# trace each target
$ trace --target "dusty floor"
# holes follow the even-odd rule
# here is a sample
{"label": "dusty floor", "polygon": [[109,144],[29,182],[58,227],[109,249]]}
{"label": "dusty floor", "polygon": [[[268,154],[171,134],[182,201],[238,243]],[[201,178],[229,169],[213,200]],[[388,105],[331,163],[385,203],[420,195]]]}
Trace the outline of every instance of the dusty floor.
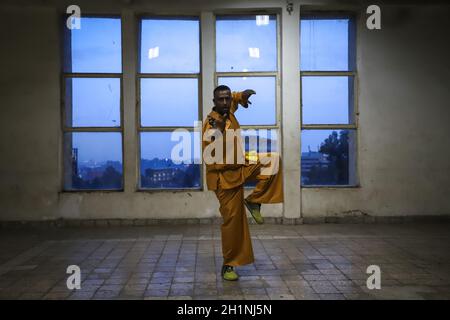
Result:
{"label": "dusty floor", "polygon": [[[227,282],[221,279],[219,272],[222,262],[221,254],[220,225],[175,225],[142,227],[92,228],[53,228],[41,229],[9,228],[0,230],[0,299],[7,299],[450,299],[450,224],[405,223],[401,224],[331,224],[309,225],[250,225],[256,260],[254,264],[236,268],[241,278],[236,282]],[[365,284],[369,275],[365,272],[369,265],[378,265],[381,270],[381,289],[369,290]],[[68,265],[78,265],[81,270],[81,289],[69,290],[65,282],[69,276],[66,272]]]}

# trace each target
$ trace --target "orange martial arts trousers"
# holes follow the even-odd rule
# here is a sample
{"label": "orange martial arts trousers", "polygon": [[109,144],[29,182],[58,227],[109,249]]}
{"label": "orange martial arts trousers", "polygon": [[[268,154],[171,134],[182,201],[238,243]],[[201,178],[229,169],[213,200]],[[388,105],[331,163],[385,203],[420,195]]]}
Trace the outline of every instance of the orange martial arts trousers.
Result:
{"label": "orange martial arts trousers", "polygon": [[[254,262],[254,257],[244,201],[244,184],[231,189],[222,189],[219,182],[218,188],[214,190],[220,204],[220,212],[224,222],[221,226],[223,265],[236,266],[249,264]],[[252,193],[246,199],[250,202],[263,204],[278,203],[283,202],[282,175],[281,159],[279,158],[279,167],[277,172],[272,175],[261,175],[261,169],[263,166],[259,160],[253,164],[247,164],[242,168],[245,181],[258,181]]]}

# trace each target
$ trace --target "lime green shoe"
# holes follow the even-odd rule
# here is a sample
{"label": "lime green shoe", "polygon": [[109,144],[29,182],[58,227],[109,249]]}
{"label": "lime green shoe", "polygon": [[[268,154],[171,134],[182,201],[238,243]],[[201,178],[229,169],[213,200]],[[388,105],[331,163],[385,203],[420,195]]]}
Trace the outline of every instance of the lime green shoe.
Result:
{"label": "lime green shoe", "polygon": [[257,203],[252,203],[247,201],[247,199],[245,199],[244,202],[247,208],[251,214],[257,224],[262,224],[264,223],[264,219],[261,214],[260,212],[261,204]]}
{"label": "lime green shoe", "polygon": [[223,279],[229,281],[234,281],[238,280],[239,277],[237,273],[235,272],[233,267],[231,266],[225,265],[222,267],[222,271],[221,271]]}

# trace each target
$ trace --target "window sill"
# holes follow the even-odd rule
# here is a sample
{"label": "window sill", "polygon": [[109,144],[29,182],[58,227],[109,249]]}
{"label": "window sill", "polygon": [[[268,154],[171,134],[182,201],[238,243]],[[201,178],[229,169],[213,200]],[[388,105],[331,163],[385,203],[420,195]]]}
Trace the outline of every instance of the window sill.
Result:
{"label": "window sill", "polygon": [[356,189],[361,188],[361,185],[357,184],[359,185],[316,185],[300,186],[301,189]]}
{"label": "window sill", "polygon": [[79,193],[115,193],[124,192],[124,189],[81,189],[77,190],[63,190],[58,193],[62,194]]}
{"label": "window sill", "polygon": [[[134,192],[141,193],[158,193],[165,192],[178,193],[185,192],[183,193],[194,192],[202,192],[205,190],[196,188],[194,189],[138,189],[134,190]],[[122,189],[118,190],[88,190],[84,189],[82,190],[65,190],[59,191],[59,194],[73,194],[94,193],[122,193],[126,190]]]}
{"label": "window sill", "polygon": [[135,192],[144,193],[168,193],[166,192],[175,193],[180,193],[185,192],[183,193],[192,192],[202,192],[204,191],[203,188],[196,188],[188,189],[190,188],[186,188],[184,189],[136,189]]}

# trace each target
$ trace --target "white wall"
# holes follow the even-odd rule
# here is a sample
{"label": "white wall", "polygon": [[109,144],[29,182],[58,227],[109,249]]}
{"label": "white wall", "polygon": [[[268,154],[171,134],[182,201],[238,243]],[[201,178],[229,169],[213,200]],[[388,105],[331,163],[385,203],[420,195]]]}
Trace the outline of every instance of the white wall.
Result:
{"label": "white wall", "polygon": [[[267,216],[293,219],[345,215],[347,211],[358,210],[374,216],[423,215],[450,215],[449,125],[443,121],[449,119],[449,68],[446,36],[450,26],[448,7],[406,7],[382,6],[382,30],[372,31],[365,29],[365,19],[358,20],[358,69],[359,91],[358,167],[360,186],[352,188],[300,188],[299,102],[298,53],[298,20],[300,9],[297,1],[290,16],[284,8],[286,1],[245,1],[161,1],[151,3],[140,1],[76,1],[84,11],[122,14],[124,52],[124,90],[125,192],[61,192],[62,162],[60,84],[60,27],[59,15],[70,2],[48,1],[22,1],[19,6],[10,0],[0,6],[0,36],[2,49],[0,53],[0,155],[0,220],[42,220],[62,218],[78,219],[135,218],[198,218],[219,217],[217,199],[212,191],[174,192],[144,192],[135,190],[137,170],[135,116],[135,13],[185,13],[201,15],[203,27],[213,20],[213,10],[256,8],[270,8],[281,13],[281,120],[284,172],[285,204],[264,207]],[[203,115],[209,111],[213,84],[212,30],[203,33]],[[365,18],[365,6],[354,6],[356,13]],[[340,8],[332,3],[329,8]]]}

